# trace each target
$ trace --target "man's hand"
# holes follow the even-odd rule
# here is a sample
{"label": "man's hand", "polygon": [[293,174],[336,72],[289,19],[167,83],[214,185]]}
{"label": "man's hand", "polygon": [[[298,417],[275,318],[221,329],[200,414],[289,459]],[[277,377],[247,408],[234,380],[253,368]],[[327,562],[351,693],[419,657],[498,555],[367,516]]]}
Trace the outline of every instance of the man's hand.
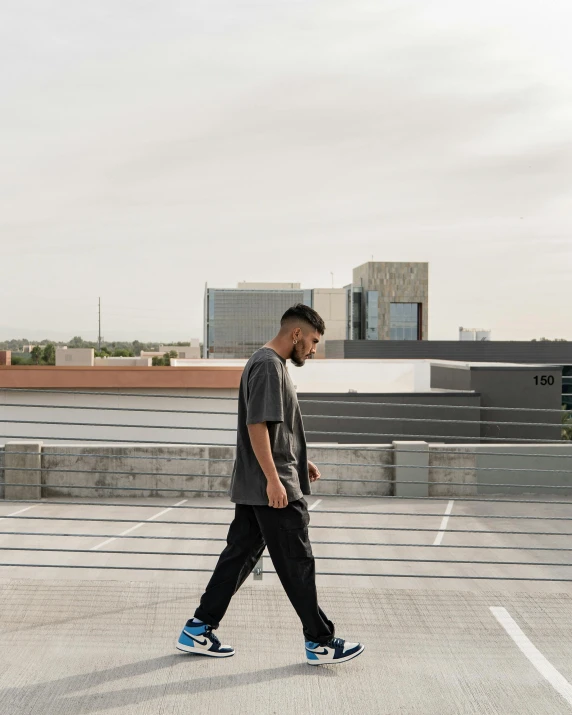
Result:
{"label": "man's hand", "polygon": [[278,478],[275,480],[268,480],[267,490],[267,494],[269,502],[269,506],[275,508],[285,508],[288,504],[288,500],[286,490]]}
{"label": "man's hand", "polygon": [[309,476],[310,482],[313,482],[319,479],[320,479],[321,475],[320,471],[318,469],[315,464],[309,461],[308,462]]}

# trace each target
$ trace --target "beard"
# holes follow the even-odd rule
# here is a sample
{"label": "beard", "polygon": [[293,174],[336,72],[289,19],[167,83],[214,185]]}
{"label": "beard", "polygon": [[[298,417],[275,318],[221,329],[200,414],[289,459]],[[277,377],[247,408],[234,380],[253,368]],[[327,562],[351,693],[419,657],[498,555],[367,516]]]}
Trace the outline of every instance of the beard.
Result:
{"label": "beard", "polygon": [[297,367],[303,367],[307,358],[304,352],[303,345],[299,343],[293,346],[292,351],[290,357],[291,362]]}

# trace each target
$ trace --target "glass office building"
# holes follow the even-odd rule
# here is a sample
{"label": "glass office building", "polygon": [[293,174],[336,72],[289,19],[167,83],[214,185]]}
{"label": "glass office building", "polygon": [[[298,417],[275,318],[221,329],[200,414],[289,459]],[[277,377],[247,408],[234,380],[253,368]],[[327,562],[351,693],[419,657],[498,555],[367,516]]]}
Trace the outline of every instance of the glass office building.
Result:
{"label": "glass office building", "polygon": [[[346,340],[376,340],[380,339],[401,340],[422,340],[422,303],[404,302],[392,302],[388,303],[389,313],[381,314],[380,307],[380,290],[366,290],[360,286],[351,285],[345,287],[347,312],[346,319]],[[384,338],[380,337],[382,333],[386,334]]]}
{"label": "glass office building", "polygon": [[219,289],[207,287],[205,295],[205,334],[203,358],[226,358],[247,359],[259,348],[274,337],[278,330],[281,317],[288,308],[297,303],[304,303],[312,308],[312,290],[303,290],[265,289],[261,290],[241,289]]}

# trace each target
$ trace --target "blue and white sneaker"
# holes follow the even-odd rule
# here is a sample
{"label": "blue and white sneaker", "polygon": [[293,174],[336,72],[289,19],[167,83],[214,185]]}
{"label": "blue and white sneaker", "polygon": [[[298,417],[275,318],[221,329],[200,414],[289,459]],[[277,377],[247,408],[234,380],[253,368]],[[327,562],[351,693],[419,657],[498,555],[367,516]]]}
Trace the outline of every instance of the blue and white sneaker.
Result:
{"label": "blue and white sneaker", "polygon": [[181,651],[215,657],[229,657],[235,655],[235,650],[230,646],[222,645],[210,626],[203,623],[193,623],[190,619],[183,629],[175,648]]}
{"label": "blue and white sneaker", "polygon": [[312,665],[333,664],[342,663],[350,660],[356,657],[362,653],[364,649],[363,645],[359,643],[350,643],[340,638],[333,637],[325,644],[321,645],[317,643],[306,641],[306,655],[308,664]]}

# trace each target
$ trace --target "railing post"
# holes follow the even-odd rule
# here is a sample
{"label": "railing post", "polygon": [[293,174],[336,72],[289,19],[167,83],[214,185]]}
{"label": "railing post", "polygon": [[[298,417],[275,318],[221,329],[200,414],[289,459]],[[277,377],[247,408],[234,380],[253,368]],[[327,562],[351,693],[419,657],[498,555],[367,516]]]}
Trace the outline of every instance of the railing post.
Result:
{"label": "railing post", "polygon": [[253,570],[253,579],[256,580],[262,580],[263,578],[263,555],[261,555],[258,561]]}
{"label": "railing post", "polygon": [[396,441],[392,443],[394,448],[395,496],[418,497],[429,497],[429,455],[427,442]]}
{"label": "railing post", "polygon": [[[5,444],[4,459],[5,489],[5,499],[40,499],[42,486],[41,475],[41,466],[42,442],[17,442],[13,441]],[[13,482],[24,486],[10,486]]]}

